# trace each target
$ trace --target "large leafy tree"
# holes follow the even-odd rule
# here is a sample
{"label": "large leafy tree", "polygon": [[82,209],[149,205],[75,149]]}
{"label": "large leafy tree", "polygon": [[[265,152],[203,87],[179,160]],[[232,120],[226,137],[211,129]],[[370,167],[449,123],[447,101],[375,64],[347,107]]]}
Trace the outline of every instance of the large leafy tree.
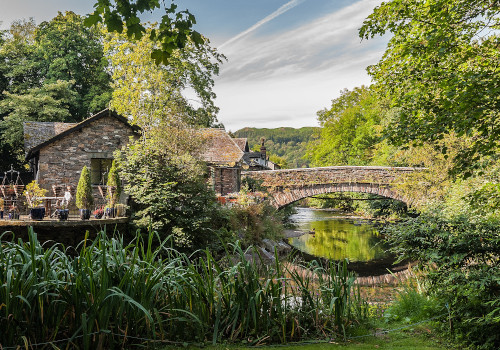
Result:
{"label": "large leafy tree", "polygon": [[377,97],[370,88],[363,86],[350,91],[346,89],[342,91],[340,96],[332,101],[331,108],[318,111],[318,119],[321,125],[320,138],[311,144],[308,151],[308,155],[314,166],[343,165],[362,165],[369,164],[373,158],[376,144],[381,141],[381,118],[383,114],[383,108]]}
{"label": "large leafy tree", "polygon": [[360,37],[367,38],[391,32],[393,36],[381,61],[368,69],[382,94],[390,95],[393,107],[398,107],[399,112],[388,132],[395,143],[400,145],[412,140],[417,144],[426,141],[431,142],[445,154],[447,149],[441,141],[449,132],[455,132],[458,136],[469,135],[473,140],[470,147],[457,154],[455,170],[462,170],[467,175],[482,156],[494,154],[497,150],[500,133],[499,117],[500,103],[500,52],[499,19],[500,3],[489,0],[468,1],[464,0],[391,0],[377,7],[365,21],[360,31]]}
{"label": "large leafy tree", "polygon": [[104,57],[101,33],[96,29],[90,29],[84,26],[82,17],[71,12],[67,12],[64,14],[60,13],[50,21],[41,23],[36,32],[35,39],[36,51],[35,60],[39,62],[43,83],[51,83],[59,80],[74,81],[73,88],[78,95],[77,101],[70,109],[72,117],[75,121],[79,121],[106,107],[111,96],[110,77],[106,70],[108,63]]}
{"label": "large leafy tree", "polygon": [[[202,45],[196,45],[189,41],[184,48],[173,51],[170,56],[168,65],[156,65],[150,58],[150,52],[158,45],[144,36],[141,40],[129,41],[126,35],[108,34],[105,44],[106,54],[109,58],[114,81],[113,85],[114,89],[111,107],[120,113],[131,117],[133,122],[139,125],[145,133],[156,128],[162,123],[169,123],[174,119],[190,125],[211,126],[217,121],[216,116],[218,110],[213,101],[215,95],[212,90],[214,83],[213,78],[219,71],[219,65],[225,57],[209,46],[207,41]],[[188,88],[196,97],[197,101],[193,104],[185,95]],[[149,28],[147,34],[155,29]]]}
{"label": "large leafy tree", "polygon": [[22,125],[23,121],[46,121],[77,122],[106,107],[111,97],[110,76],[106,71],[107,63],[103,54],[102,39],[99,31],[85,27],[81,17],[71,12],[67,12],[37,26],[32,19],[14,22],[9,30],[5,33],[0,41],[0,126],[2,133],[0,140],[1,159],[0,170],[6,169],[12,164],[19,169],[23,162],[23,146]]}

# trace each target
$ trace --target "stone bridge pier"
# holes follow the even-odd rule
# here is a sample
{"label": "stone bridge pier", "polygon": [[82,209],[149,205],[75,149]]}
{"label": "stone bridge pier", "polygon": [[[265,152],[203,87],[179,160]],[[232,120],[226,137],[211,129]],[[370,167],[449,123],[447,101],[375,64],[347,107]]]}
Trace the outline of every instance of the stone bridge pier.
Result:
{"label": "stone bridge pier", "polygon": [[336,192],[356,192],[373,194],[401,201],[411,206],[412,200],[398,193],[396,185],[401,182],[404,175],[423,170],[423,168],[366,166],[334,166],[330,167],[292,169],[286,169],[270,171],[251,171],[243,172],[242,176],[255,180],[268,190],[271,202],[275,207],[280,208],[306,197]]}

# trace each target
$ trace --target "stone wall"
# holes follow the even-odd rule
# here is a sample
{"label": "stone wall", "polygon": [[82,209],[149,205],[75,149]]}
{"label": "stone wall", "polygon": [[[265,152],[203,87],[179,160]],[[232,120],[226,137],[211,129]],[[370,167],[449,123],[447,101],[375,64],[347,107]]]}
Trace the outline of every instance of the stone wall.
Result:
{"label": "stone wall", "polygon": [[[111,116],[106,116],[95,120],[82,128],[71,133],[63,137],[40,149],[38,172],[37,177],[40,185],[49,191],[49,195],[53,195],[52,189],[53,185],[60,189],[69,184],[75,193],[83,165],[86,165],[90,169],[92,158],[113,158],[113,152],[123,147],[129,142],[129,138],[134,135],[133,130],[128,126],[122,122]],[[101,197],[95,185],[94,193],[97,200]]]}
{"label": "stone wall", "polygon": [[272,197],[273,204],[277,207],[282,207],[301,199],[321,194],[336,192],[357,192],[374,194],[403,201],[409,204],[410,200],[399,195],[393,185],[398,182],[398,177],[423,169],[404,167],[354,166],[335,166],[329,167],[294,169],[284,169],[272,171],[248,172],[243,172],[243,177],[249,177],[261,183],[268,191]]}
{"label": "stone wall", "polygon": [[212,167],[212,184],[215,192],[223,196],[232,193],[239,192],[240,188],[240,182],[241,172],[240,168],[234,167],[235,168],[223,167]]}

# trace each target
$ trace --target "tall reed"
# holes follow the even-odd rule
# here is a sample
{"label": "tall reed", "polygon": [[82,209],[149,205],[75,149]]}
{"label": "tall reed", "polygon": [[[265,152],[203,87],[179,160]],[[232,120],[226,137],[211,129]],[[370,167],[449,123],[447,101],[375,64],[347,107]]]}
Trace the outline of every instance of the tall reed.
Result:
{"label": "tall reed", "polygon": [[153,232],[145,240],[139,236],[128,245],[119,237],[108,238],[103,231],[93,243],[85,239],[78,248],[78,255],[71,256],[60,244],[45,248],[39,243],[34,232],[30,229],[28,242],[0,239],[0,347],[22,345],[25,340],[32,344],[65,340],[57,346],[79,346],[85,349],[124,346],[138,341],[134,336],[158,341],[211,342],[246,340],[256,343],[285,342],[318,336],[344,337],[348,330],[366,317],[366,304],[361,300],[354,276],[347,271],[347,263],[322,265],[314,263],[304,266],[281,263],[278,258],[273,265],[260,264],[255,251],[244,251],[238,244],[230,245],[224,258],[218,261],[208,250],[189,256],[172,249],[168,240],[153,248]]}

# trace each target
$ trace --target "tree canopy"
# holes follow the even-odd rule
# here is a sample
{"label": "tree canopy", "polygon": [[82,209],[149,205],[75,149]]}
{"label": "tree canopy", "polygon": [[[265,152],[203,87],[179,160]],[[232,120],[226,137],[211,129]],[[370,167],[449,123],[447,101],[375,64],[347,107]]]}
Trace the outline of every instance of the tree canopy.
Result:
{"label": "tree canopy", "polygon": [[[178,49],[172,52],[167,65],[156,65],[149,57],[149,52],[158,45],[145,36],[139,40],[131,41],[124,35],[107,33],[104,44],[106,55],[110,60],[114,88],[111,106],[117,112],[131,117],[132,122],[137,124],[146,132],[154,128],[158,127],[159,123],[170,121],[175,118],[190,125],[197,125],[207,127],[211,126],[217,121],[216,116],[218,110],[213,101],[215,95],[212,89],[214,84],[213,76],[218,74],[219,66],[224,57],[214,49],[209,46],[208,40],[202,45],[196,45],[189,41],[183,49]],[[196,108],[186,96],[187,89],[193,92],[197,99],[196,104],[200,106]],[[154,31],[156,26],[152,25],[146,32]]]}
{"label": "tree canopy", "polygon": [[0,45],[0,127],[2,133],[0,139],[0,150],[3,161],[0,168],[6,168],[13,164],[17,168],[21,167],[24,157],[22,127],[23,121],[44,121],[77,122],[106,107],[111,97],[111,78],[106,70],[108,65],[103,53],[102,39],[99,31],[83,26],[83,18],[71,12],[60,13],[53,19],[37,26],[32,19],[14,22],[9,30],[3,34]]}
{"label": "tree canopy", "polygon": [[363,86],[350,91],[346,89],[342,91],[340,96],[332,101],[330,109],[324,109],[318,112],[318,120],[321,126],[320,137],[317,141],[309,144],[308,155],[314,166],[351,165],[365,165],[370,163],[374,156],[375,145],[381,141],[381,134],[382,130],[381,121],[384,111],[379,100],[370,88]]}
{"label": "tree canopy", "polygon": [[[196,22],[195,18],[188,10],[178,11],[177,5],[172,2],[168,8],[164,1],[156,0],[97,0],[94,5],[95,11],[85,19],[86,26],[92,26],[98,23],[103,23],[109,32],[115,32],[120,34],[126,32],[129,39],[141,39],[145,33],[150,40],[158,44],[150,50],[150,57],[154,59],[157,64],[169,64],[169,59],[175,50],[184,48],[190,42],[200,46],[205,42],[204,38],[196,31],[191,28]],[[139,15],[145,12],[150,12],[163,7],[166,13],[162,16],[159,27],[151,31],[147,31],[146,27],[141,22]]]}
{"label": "tree canopy", "polygon": [[456,156],[456,171],[464,171],[469,176],[471,167],[476,166],[481,156],[490,155],[496,152],[500,135],[500,127],[498,123],[500,102],[500,69],[498,64],[500,56],[499,16],[500,4],[487,0],[472,1],[460,0],[392,0],[384,3],[377,7],[365,21],[360,31],[360,36],[365,39],[389,32],[393,35],[383,56],[379,63],[369,68],[379,92],[391,99],[393,107],[398,107],[398,113],[388,133],[395,144],[401,145],[409,141],[416,143],[431,142],[445,154],[447,150],[443,143],[438,142],[452,131],[459,136],[467,135],[473,138],[471,145]]}

